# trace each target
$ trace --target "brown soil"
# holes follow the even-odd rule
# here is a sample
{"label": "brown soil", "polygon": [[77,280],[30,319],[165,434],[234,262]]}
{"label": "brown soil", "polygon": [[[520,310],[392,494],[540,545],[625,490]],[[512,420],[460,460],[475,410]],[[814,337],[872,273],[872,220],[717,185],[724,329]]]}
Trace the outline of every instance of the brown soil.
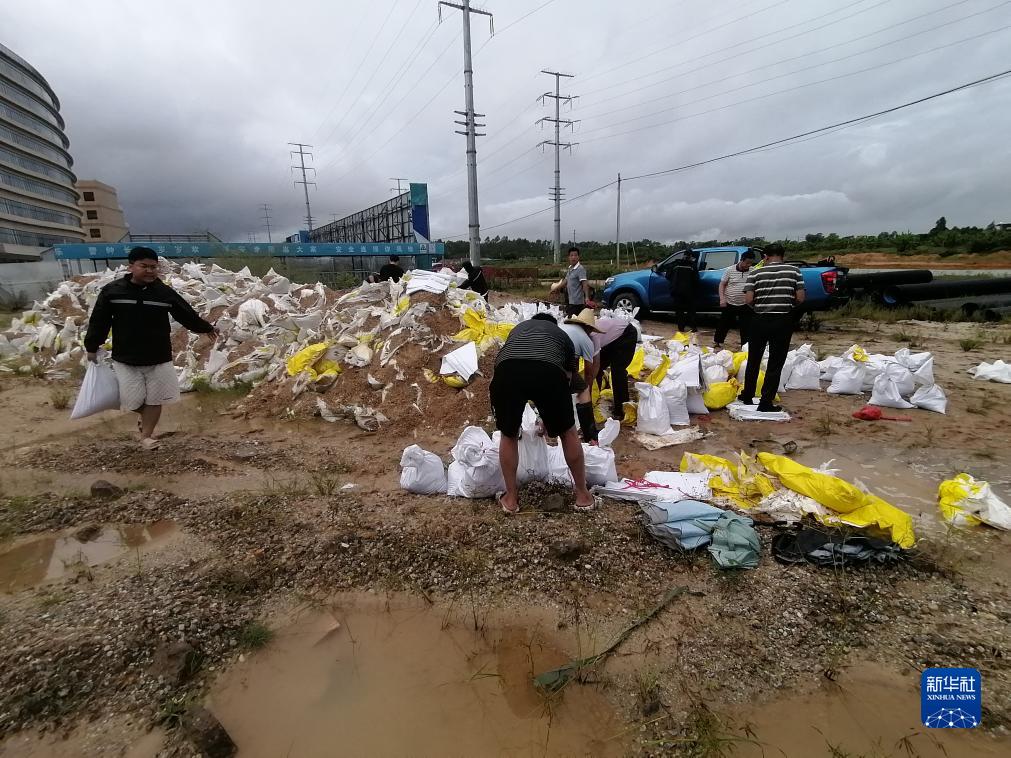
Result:
{"label": "brown soil", "polygon": [[[138,450],[133,415],[110,413],[73,423],[51,405],[52,382],[0,374],[0,542],[95,525],[174,521],[182,538],[174,546],[110,561],[79,576],[0,596],[0,750],[21,756],[39,728],[52,741],[69,732],[87,747],[57,755],[117,754],[161,719],[167,755],[187,755],[174,715],[224,686],[236,699],[219,714],[252,756],[258,749],[254,725],[276,664],[279,693],[300,683],[278,655],[289,648],[283,638],[259,652],[239,649],[244,629],[256,619],[287,634],[290,622],[273,622],[277,608],[328,609],[339,592],[367,593],[384,616],[374,624],[356,610],[303,670],[333,698],[344,687],[377,687],[364,662],[386,660],[372,646],[387,639],[402,593],[427,610],[425,640],[461,646],[451,683],[428,672],[440,687],[420,691],[430,705],[448,687],[456,698],[463,683],[489,699],[488,729],[513,722],[494,716],[503,699],[525,697],[508,677],[527,678],[537,654],[523,648],[530,614],[542,614],[560,661],[594,652],[674,585],[687,585],[691,592],[632,636],[616,656],[562,693],[560,735],[596,731],[572,705],[588,694],[605,699],[618,717],[623,752],[634,755],[694,755],[746,722],[757,725],[769,755],[777,752],[785,719],[810,738],[796,755],[821,755],[825,744],[809,730],[820,725],[839,753],[870,750],[880,737],[888,747],[910,732],[918,755],[933,755],[908,696],[925,667],[956,665],[980,668],[987,691],[983,731],[943,737],[948,756],[984,754],[980,739],[1006,753],[1011,697],[1010,535],[990,529],[948,530],[937,520],[936,485],[956,470],[987,479],[1002,498],[1011,501],[1011,386],[972,381],[965,370],[981,360],[1007,359],[1008,327],[916,322],[888,325],[850,322],[795,336],[826,355],[859,343],[872,352],[894,352],[899,331],[935,354],[935,375],[949,397],[948,415],[910,410],[911,424],[858,422],[850,417],[867,399],[815,392],[784,393],[793,421],[783,424],[735,422],[717,411],[705,426],[712,435],[686,449],[724,456],[797,444],[796,459],[811,466],[827,462],[913,515],[920,543],[914,558],[898,566],[841,571],[777,564],[769,555],[773,526],[760,525],[762,560],[753,572],[718,571],[705,551],[683,554],[661,548],[641,531],[634,506],[612,501],[593,513],[544,512],[552,488],[525,488],[519,517],[504,517],[492,502],[409,495],[399,489],[399,457],[412,441],[446,458],[464,423],[485,418],[492,354],[481,358],[482,373],[464,392],[421,382],[424,417],[391,411],[391,424],[375,434],[309,417],[317,394],[303,393],[304,415],[246,418],[228,411],[232,399],[192,393],[165,411],[163,447],[155,453]],[[827,683],[840,682],[851,704],[863,693],[887,717],[848,730],[802,703],[825,702]],[[620,476],[676,468],[685,446],[648,452],[624,429],[615,447]],[[148,672],[159,645],[184,638],[200,655],[185,681],[162,682]],[[84,491],[98,477],[142,489],[108,501],[89,498]],[[422,349],[404,348],[401,366],[419,372],[440,359]],[[363,369],[346,372],[343,397],[370,397]],[[898,694],[894,701],[853,672],[869,664]],[[383,407],[409,408],[415,397],[396,387]],[[226,685],[249,671],[249,702]],[[332,734],[305,708],[305,734]],[[495,614],[523,627],[516,641],[502,632]],[[644,331],[669,336],[674,326],[650,320]],[[355,640],[361,640],[362,671],[345,672],[354,661]],[[957,341],[980,337],[982,347],[964,354]],[[551,712],[529,717],[540,730]],[[245,405],[270,401],[253,394]],[[448,660],[441,646],[431,659]]]}
{"label": "brown soil", "polygon": [[914,269],[924,268],[939,269],[1005,269],[1011,267],[1011,251],[1000,251],[984,254],[974,254],[962,253],[946,257],[941,257],[935,254],[898,255],[877,251],[873,252],[842,253],[835,256],[838,265],[854,268],[881,268]]}

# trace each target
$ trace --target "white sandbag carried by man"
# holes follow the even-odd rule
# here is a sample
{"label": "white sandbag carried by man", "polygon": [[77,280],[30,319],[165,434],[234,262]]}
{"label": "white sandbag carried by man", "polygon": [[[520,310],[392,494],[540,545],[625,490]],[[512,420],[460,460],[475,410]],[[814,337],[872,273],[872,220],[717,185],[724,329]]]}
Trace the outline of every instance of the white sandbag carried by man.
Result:
{"label": "white sandbag carried by man", "polygon": [[109,365],[103,362],[89,362],[85,375],[71,414],[71,419],[78,419],[104,411],[120,408],[119,386],[114,369]]}

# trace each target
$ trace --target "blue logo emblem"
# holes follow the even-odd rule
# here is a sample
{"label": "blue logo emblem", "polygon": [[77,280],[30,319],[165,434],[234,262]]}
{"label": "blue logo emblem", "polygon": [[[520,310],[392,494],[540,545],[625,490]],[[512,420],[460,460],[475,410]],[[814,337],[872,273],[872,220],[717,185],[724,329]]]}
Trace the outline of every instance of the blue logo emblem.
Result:
{"label": "blue logo emblem", "polygon": [[980,724],[982,712],[981,685],[981,676],[978,670],[971,668],[929,668],[921,674],[921,721],[927,728],[975,728]]}

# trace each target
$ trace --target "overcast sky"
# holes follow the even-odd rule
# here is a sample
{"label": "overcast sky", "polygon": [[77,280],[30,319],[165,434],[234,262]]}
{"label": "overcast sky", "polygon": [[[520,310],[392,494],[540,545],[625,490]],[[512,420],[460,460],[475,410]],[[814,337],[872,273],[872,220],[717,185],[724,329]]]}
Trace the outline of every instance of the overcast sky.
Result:
{"label": "overcast sky", "polygon": [[[175,0],[169,4],[118,0],[5,0],[0,6],[0,39],[45,75],[61,99],[77,175],[116,185],[132,231],[142,234],[211,230],[229,241],[266,240],[258,205],[271,204],[275,235],[304,227],[301,188],[292,187],[287,142],[312,143],[318,186],[310,192],[314,217],[323,223],[389,197],[392,176],[429,185],[433,237],[466,236],[465,138],[453,132],[454,109],[463,109],[461,17],[446,9],[438,26],[435,0]],[[536,98],[555,85],[541,68],[576,74],[562,83],[562,92],[581,96],[561,117],[581,121],[562,139],[580,143],[562,158],[562,183],[569,198],[613,180],[700,161],[896,105],[1011,68],[1011,2],[986,0],[488,0],[498,34],[490,38],[486,18],[473,16],[475,104],[488,128],[478,144],[481,234],[551,238],[551,210],[498,228],[493,226],[549,207],[554,157],[535,145],[554,136],[534,121],[554,112]],[[926,231],[942,213],[953,226],[1011,220],[1011,77],[807,141],[656,178],[622,183],[622,238],[666,240],[798,235],[810,232],[874,233],[888,229]],[[615,191],[612,187],[562,206],[562,239],[614,239]]]}

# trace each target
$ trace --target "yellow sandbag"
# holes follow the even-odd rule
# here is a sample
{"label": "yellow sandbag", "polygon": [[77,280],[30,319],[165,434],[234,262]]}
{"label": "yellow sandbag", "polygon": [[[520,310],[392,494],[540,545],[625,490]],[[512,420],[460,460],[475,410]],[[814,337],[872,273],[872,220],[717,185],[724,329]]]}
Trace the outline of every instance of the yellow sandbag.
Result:
{"label": "yellow sandbag", "polygon": [[307,346],[293,355],[287,360],[286,365],[287,372],[289,376],[295,376],[299,374],[303,371],[309,371],[311,379],[315,379],[318,373],[312,369],[313,365],[318,361],[330,346],[330,342],[322,342]]}
{"label": "yellow sandbag", "polygon": [[399,315],[403,314],[410,306],[410,300],[409,296],[402,296],[398,301],[394,309],[394,314]]}
{"label": "yellow sandbag", "polygon": [[707,391],[703,393],[703,401],[706,407],[711,410],[720,409],[737,399],[741,386],[739,382],[735,379],[730,379],[727,381],[710,384]]}
{"label": "yellow sandbag", "polygon": [[450,387],[457,389],[465,387],[469,383],[457,374],[451,374],[442,377],[443,383]]}
{"label": "yellow sandbag", "polygon": [[768,453],[758,453],[759,462],[787,488],[808,496],[837,513],[846,515],[842,518],[830,516],[821,519],[826,523],[844,523],[860,527],[875,527],[890,535],[891,540],[903,548],[911,548],[915,543],[915,537],[910,516],[894,506],[875,496],[863,492],[849,482],[834,476],[817,472],[788,458]]}
{"label": "yellow sandbag", "polygon": [[664,355],[659,365],[649,375],[646,380],[651,385],[656,386],[666,378],[671,362],[669,355]]}
{"label": "yellow sandbag", "polygon": [[729,460],[715,456],[700,454],[684,453],[679,469],[684,473],[697,473],[708,472],[712,474],[709,483],[714,495],[729,500],[738,507],[745,509],[753,507],[763,498],[774,491],[775,487],[769,478],[757,470],[756,461],[743,453],[739,454],[740,463],[735,465]]}
{"label": "yellow sandbag", "polygon": [[674,334],[672,338],[673,341],[679,342],[684,345],[689,344],[692,335],[689,333],[683,333],[679,331]]}
{"label": "yellow sandbag", "polygon": [[627,374],[636,380],[644,368],[644,364],[645,354],[643,349],[639,348],[635,352],[632,360],[627,368]]}
{"label": "yellow sandbag", "polygon": [[634,425],[637,421],[637,403],[630,401],[624,403],[623,407],[624,415],[622,422],[627,425]]}
{"label": "yellow sandbag", "polygon": [[958,526],[975,526],[981,524],[981,520],[967,511],[963,505],[970,496],[979,494],[982,488],[970,474],[960,473],[953,478],[942,482],[938,487],[939,508],[945,521]]}
{"label": "yellow sandbag", "polygon": [[492,324],[487,321],[486,315],[468,307],[460,316],[465,328],[452,337],[456,341],[471,341],[476,343],[480,352],[484,351],[495,344],[503,342],[507,339],[514,325],[506,323],[500,324]]}
{"label": "yellow sandbag", "polygon": [[733,376],[737,376],[740,370],[741,366],[748,357],[748,352],[737,352],[733,354],[733,360],[732,369],[729,373]]}

